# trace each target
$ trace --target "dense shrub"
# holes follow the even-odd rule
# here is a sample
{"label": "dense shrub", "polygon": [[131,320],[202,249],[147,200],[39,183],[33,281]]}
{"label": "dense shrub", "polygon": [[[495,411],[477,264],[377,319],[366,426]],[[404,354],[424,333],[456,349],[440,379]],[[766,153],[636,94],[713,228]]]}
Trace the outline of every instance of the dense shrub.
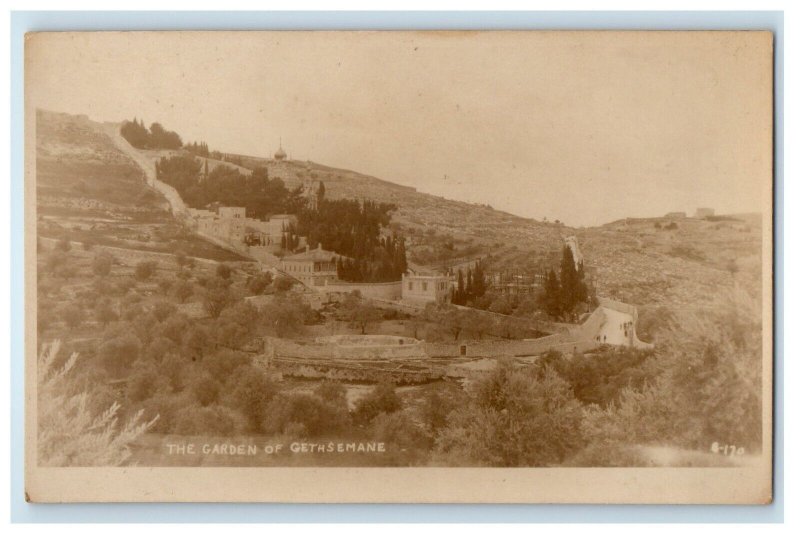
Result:
{"label": "dense shrub", "polygon": [[203,368],[212,376],[217,377],[221,380],[225,380],[232,375],[236,369],[243,366],[249,368],[249,357],[241,352],[225,349],[217,349],[205,354],[201,363]]}
{"label": "dense shrub", "polygon": [[141,261],[136,264],[134,272],[134,277],[139,281],[144,281],[148,280],[155,274],[157,265],[155,261]]}
{"label": "dense shrub", "polygon": [[379,413],[391,413],[399,410],[402,406],[401,400],[396,393],[394,384],[388,381],[383,381],[374,386],[371,392],[356,402],[354,414],[355,421],[361,424],[369,424]]}
{"label": "dense shrub", "polygon": [[189,389],[191,393],[201,406],[208,406],[218,401],[223,387],[222,383],[217,379],[204,370],[200,369],[189,380]]}
{"label": "dense shrub", "polygon": [[313,312],[307,302],[298,297],[288,297],[279,294],[268,303],[261,308],[264,323],[271,335],[282,337],[287,337],[302,333],[308,318],[312,316]]}
{"label": "dense shrub", "polygon": [[271,284],[273,279],[271,273],[267,272],[263,272],[255,275],[249,278],[247,283],[247,287],[251,294],[256,295],[261,295]]}
{"label": "dense shrub", "polygon": [[274,285],[276,290],[280,292],[284,292],[289,290],[293,286],[295,282],[291,278],[284,276],[280,276],[274,280]]}
{"label": "dense shrub", "polygon": [[225,288],[214,287],[212,288],[207,288],[203,294],[203,305],[205,310],[211,318],[215,318],[219,317],[223,310],[233,302],[233,298],[229,290]]}
{"label": "dense shrub", "polygon": [[168,434],[173,432],[175,427],[180,420],[179,414],[186,408],[193,405],[193,399],[189,396],[185,394],[177,394],[170,392],[160,392],[155,395],[147,399],[138,405],[143,410],[144,418],[151,418],[157,415],[158,419],[152,427],[152,431],[161,434]]}
{"label": "dense shrub", "polygon": [[113,263],[113,258],[108,252],[102,252],[94,256],[92,264],[92,269],[94,274],[101,277],[104,277],[110,274]]}
{"label": "dense shrub", "polygon": [[95,309],[95,319],[104,327],[111,322],[116,321],[119,317],[111,302],[107,299],[103,299],[96,304]]}
{"label": "dense shrub", "polygon": [[90,466],[100,466],[104,467],[124,465],[131,456],[130,445],[153,426],[157,418],[144,419],[140,411],[119,425],[120,405],[114,402],[98,413],[94,406],[94,399],[88,391],[76,391],[75,375],[73,371],[79,355],[73,354],[62,364],[57,365],[60,343],[56,342],[45,347],[37,361],[37,419],[36,460],[39,465],[45,467]]}
{"label": "dense shrub", "polygon": [[172,287],[173,295],[177,298],[179,302],[184,303],[194,294],[194,287],[192,283],[184,280],[181,280]]}
{"label": "dense shrub", "polygon": [[160,362],[168,354],[174,354],[178,352],[178,348],[175,342],[168,338],[159,335],[153,338],[147,345],[143,352],[144,358],[157,362]]}
{"label": "dense shrub", "polygon": [[427,458],[429,449],[432,443],[430,438],[423,429],[416,425],[404,411],[398,411],[391,413],[380,412],[371,422],[371,434],[373,441],[385,443],[386,453],[381,459],[383,465],[400,466],[408,466],[422,464]]}
{"label": "dense shrub", "polygon": [[63,252],[67,252],[71,250],[71,242],[68,237],[65,236],[58,240],[57,244],[56,245],[56,249]]}
{"label": "dense shrub", "polygon": [[339,431],[345,427],[349,421],[347,410],[340,405],[332,404],[318,396],[304,393],[277,395],[268,406],[264,426],[265,430],[270,433],[282,433],[290,430],[294,433],[300,432],[300,437],[314,437]]}
{"label": "dense shrub", "polygon": [[597,406],[587,407],[582,426],[585,438],[593,442],[655,444],[707,451],[713,442],[733,444],[750,452],[760,451],[762,442],[761,425],[762,345],[759,302],[742,292],[721,297],[712,309],[722,311],[698,313],[684,312],[680,321],[672,324],[657,352],[658,374],[641,388],[630,387],[623,390],[618,401],[603,408]]}
{"label": "dense shrub", "polygon": [[170,340],[177,345],[181,345],[184,337],[189,327],[190,323],[187,317],[183,314],[176,314],[167,317],[158,323],[154,329],[154,335],[164,337]]}
{"label": "dense shrub", "polygon": [[152,306],[150,311],[155,318],[159,322],[164,322],[167,318],[172,317],[176,314],[177,310],[176,306],[168,301],[162,299],[155,302]]}
{"label": "dense shrub", "polygon": [[61,318],[69,328],[77,328],[82,324],[85,318],[85,310],[79,305],[74,303],[72,304],[68,304],[61,309]]}
{"label": "dense shrub", "polygon": [[160,393],[169,391],[165,378],[160,374],[157,366],[151,361],[140,361],[134,365],[132,371],[127,380],[125,390],[128,401],[132,403],[139,403],[148,399]]}
{"label": "dense shrub", "polygon": [[239,411],[246,419],[248,431],[258,433],[262,431],[268,405],[277,392],[277,387],[260,368],[250,365],[243,365],[238,367],[229,375],[225,385],[226,394],[225,401],[227,405]]}
{"label": "dense shrub", "polygon": [[245,425],[243,417],[235,411],[225,406],[214,405],[212,406],[189,406],[177,412],[173,432],[180,435],[188,435],[195,436],[200,435],[217,437],[218,436],[229,436],[236,435],[244,429]]}
{"label": "dense shrub", "polygon": [[139,356],[142,348],[142,344],[138,337],[132,333],[123,325],[120,325],[116,328],[111,328],[106,332],[98,349],[98,353],[105,368],[112,376],[120,376],[125,375],[130,371],[133,364]]}
{"label": "dense shrub", "polygon": [[188,326],[185,334],[183,337],[183,354],[192,360],[196,360],[203,357],[203,355],[212,350],[211,336],[208,329],[204,326],[195,322],[191,322]]}
{"label": "dense shrub", "polygon": [[656,376],[655,362],[651,360],[652,352],[623,347],[606,347],[590,354],[578,354],[566,356],[556,351],[550,351],[544,354],[534,363],[533,368],[540,378],[544,373],[546,368],[551,368],[570,384],[577,399],[584,404],[597,404],[603,407],[618,399],[620,392],[626,388],[640,388],[649,380]]}
{"label": "dense shrub", "polygon": [[471,401],[452,413],[448,420],[448,425],[437,436],[437,450],[440,460],[451,465],[470,466],[540,466],[557,465],[581,447],[580,419],[582,415],[579,402],[575,399],[568,384],[549,367],[540,378],[529,370],[517,367],[511,359],[500,361],[495,370],[474,384]]}
{"label": "dense shrub", "polygon": [[232,269],[229,265],[224,263],[220,263],[216,269],[216,275],[221,278],[226,280],[231,278],[232,273]]}
{"label": "dense shrub", "polygon": [[445,383],[441,383],[430,387],[424,393],[420,409],[420,413],[423,424],[430,435],[435,436],[440,430],[446,426],[448,417],[455,409],[465,404],[468,399],[466,394],[458,384]]}

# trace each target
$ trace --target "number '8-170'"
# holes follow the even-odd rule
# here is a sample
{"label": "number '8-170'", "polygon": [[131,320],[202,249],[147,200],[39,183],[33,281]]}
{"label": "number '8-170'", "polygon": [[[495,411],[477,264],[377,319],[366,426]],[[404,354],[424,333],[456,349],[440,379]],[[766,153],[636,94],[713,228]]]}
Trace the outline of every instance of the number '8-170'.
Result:
{"label": "number '8-170'", "polygon": [[711,446],[711,452],[715,454],[722,454],[728,456],[739,456],[743,455],[745,451],[744,447],[738,447],[732,444],[728,444],[722,445],[717,442],[713,442]]}

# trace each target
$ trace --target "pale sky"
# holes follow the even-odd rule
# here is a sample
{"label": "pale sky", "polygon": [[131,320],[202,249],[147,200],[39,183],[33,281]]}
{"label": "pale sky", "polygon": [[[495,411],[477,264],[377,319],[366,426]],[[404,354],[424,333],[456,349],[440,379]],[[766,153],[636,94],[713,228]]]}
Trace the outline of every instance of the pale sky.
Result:
{"label": "pale sky", "polygon": [[185,141],[205,140],[212,149],[269,157],[281,139],[290,157],[366,173],[448,198],[483,203],[524,217],[559,219],[572,226],[600,224],[624,217],[654,216],[677,210],[692,212],[698,207],[715,207],[718,213],[759,211],[768,196],[771,173],[771,42],[769,34],[749,32],[642,33],[582,32],[537,33],[399,32],[372,33],[218,32],[210,33],[168,33],[42,34],[28,39],[26,71],[29,104],[49,110],[88,114],[93,120],[120,121],[136,116],[178,132]]}

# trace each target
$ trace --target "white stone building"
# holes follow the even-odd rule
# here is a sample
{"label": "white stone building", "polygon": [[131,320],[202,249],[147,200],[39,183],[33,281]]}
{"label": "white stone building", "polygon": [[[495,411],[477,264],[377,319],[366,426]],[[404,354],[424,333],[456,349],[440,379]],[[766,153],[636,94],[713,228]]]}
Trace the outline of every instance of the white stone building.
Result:
{"label": "white stone building", "polygon": [[404,274],[402,278],[402,300],[415,304],[425,304],[432,302],[441,304],[450,302],[452,295],[452,279],[449,275],[430,273],[432,274]]}

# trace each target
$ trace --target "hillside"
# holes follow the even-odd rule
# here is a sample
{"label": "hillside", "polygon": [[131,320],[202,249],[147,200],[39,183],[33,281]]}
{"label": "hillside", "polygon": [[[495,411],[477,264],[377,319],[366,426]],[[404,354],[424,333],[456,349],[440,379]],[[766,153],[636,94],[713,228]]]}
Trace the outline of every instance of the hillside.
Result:
{"label": "hillside", "polygon": [[416,264],[436,266],[457,264],[459,260],[496,254],[501,258],[516,258],[521,250],[529,267],[540,268],[544,260],[549,260],[560,253],[559,248],[564,236],[572,234],[568,228],[521,217],[497,210],[485,205],[457,201],[419,192],[412,188],[353,171],[330,167],[310,161],[278,161],[235,154],[229,156],[248,168],[267,166],[271,177],[280,177],[289,188],[303,186],[314,189],[320,181],[324,183],[327,198],[363,198],[395,204],[397,208],[392,217],[394,229],[401,230],[406,237],[411,261]]}
{"label": "hillside", "polygon": [[705,220],[688,218],[675,221],[661,218],[641,219],[628,219],[576,232],[588,267],[594,270],[599,292],[641,305],[665,305],[674,309],[706,306],[717,296],[734,287],[734,283],[754,294],[759,294],[761,275],[761,225],[759,216],[747,215]]}
{"label": "hillside", "polygon": [[116,147],[107,134],[107,126],[82,117],[39,110],[37,114],[36,136],[37,204],[38,225],[37,235],[43,238],[64,238],[89,245],[99,245],[146,252],[172,253],[179,249],[191,256],[222,261],[236,261],[246,259],[209,243],[184,229],[170,214],[168,204],[162,196],[147,186],[140,167]]}
{"label": "hillside", "polygon": [[[481,205],[445,199],[350,170],[338,169],[312,162],[278,161],[239,155],[227,155],[240,165],[208,158],[209,168],[219,165],[233,166],[245,173],[257,166],[267,166],[271,177],[280,177],[288,187],[304,186],[313,189],[322,180],[329,198],[364,198],[396,204],[391,230],[406,236],[410,264],[419,267],[453,266],[473,258],[484,257],[490,273],[508,271],[537,272],[557,264],[564,236],[577,235],[584,257],[585,265],[598,293],[643,306],[666,306],[673,309],[699,306],[735,283],[755,293],[760,289],[761,237],[760,215],[751,214],[702,220],[688,218],[676,221],[676,229],[667,229],[670,219],[627,219],[592,228],[573,229],[563,225],[526,219]],[[231,254],[186,233],[169,217],[164,200],[143,184],[140,169],[114,147],[107,134],[111,125],[100,125],[82,117],[39,112],[37,153],[40,235],[59,238],[67,229],[74,239],[95,239],[118,246],[157,251],[171,251],[178,239],[200,257],[231,259]],[[153,161],[169,151],[140,151]]]}
{"label": "hillside", "polygon": [[585,264],[599,293],[644,306],[666,306],[673,309],[700,306],[736,283],[755,293],[759,290],[761,259],[761,227],[759,214],[747,214],[704,220],[688,218],[676,222],[677,228],[669,230],[665,228],[671,221],[663,218],[627,219],[598,227],[577,229],[520,217],[480,205],[441,198],[356,172],[328,167],[312,162],[282,162],[237,155],[244,167],[268,166],[271,176],[280,176],[290,187],[324,181],[327,195],[332,198],[366,198],[395,204],[399,207],[393,215],[393,225],[407,237],[410,261],[417,266],[457,265],[460,258],[485,257],[491,271],[540,271],[558,263],[564,237],[577,235],[585,260]]}

